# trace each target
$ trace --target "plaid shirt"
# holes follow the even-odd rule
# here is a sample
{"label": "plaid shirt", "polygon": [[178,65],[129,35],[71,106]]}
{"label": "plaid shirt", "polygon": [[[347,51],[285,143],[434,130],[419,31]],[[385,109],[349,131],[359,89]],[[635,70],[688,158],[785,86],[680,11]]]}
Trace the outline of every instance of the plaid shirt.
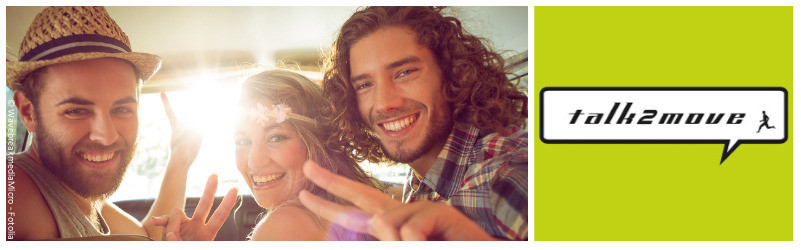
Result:
{"label": "plaid shirt", "polygon": [[407,203],[422,200],[444,202],[454,207],[474,221],[490,235],[494,237],[515,240],[528,240],[528,223],[527,148],[527,132],[517,127],[510,127],[506,133],[492,133],[481,131],[473,125],[465,123],[456,123],[443,149],[423,179],[419,181],[412,172],[408,173],[403,193],[403,201]]}

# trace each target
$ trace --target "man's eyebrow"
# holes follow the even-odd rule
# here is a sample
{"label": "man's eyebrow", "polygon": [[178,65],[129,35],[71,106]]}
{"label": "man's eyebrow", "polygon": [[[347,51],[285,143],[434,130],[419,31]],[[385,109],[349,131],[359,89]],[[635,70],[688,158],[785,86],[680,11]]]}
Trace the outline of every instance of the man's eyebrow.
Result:
{"label": "man's eyebrow", "polygon": [[113,104],[115,105],[119,105],[123,104],[132,103],[136,104],[139,102],[133,97],[129,97],[131,96],[115,101]]}
{"label": "man's eyebrow", "polygon": [[[406,64],[421,61],[420,57],[414,56],[411,56],[407,57],[391,63],[384,67],[388,70],[400,67]],[[367,78],[369,76],[366,74],[362,74],[350,78],[350,81],[353,82]]]}
{"label": "man's eyebrow", "polygon": [[[70,97],[56,104],[56,106],[58,106],[66,104],[87,105],[94,105],[95,103],[86,99],[78,97]],[[138,103],[138,101],[133,97],[127,97],[122,99],[121,99],[114,102],[113,104],[116,105],[131,103]]]}
{"label": "man's eyebrow", "polygon": [[58,106],[66,104],[87,105],[94,105],[94,103],[86,99],[85,99],[78,97],[70,97],[56,104],[56,106]]}
{"label": "man's eyebrow", "polygon": [[368,78],[368,75],[366,74],[362,74],[351,78],[350,81],[352,83],[353,83],[360,80]]}
{"label": "man's eyebrow", "polygon": [[389,64],[384,68],[389,69],[393,69],[404,65],[409,63],[418,62],[422,60],[419,57],[415,56],[410,56],[394,62],[393,62]]}

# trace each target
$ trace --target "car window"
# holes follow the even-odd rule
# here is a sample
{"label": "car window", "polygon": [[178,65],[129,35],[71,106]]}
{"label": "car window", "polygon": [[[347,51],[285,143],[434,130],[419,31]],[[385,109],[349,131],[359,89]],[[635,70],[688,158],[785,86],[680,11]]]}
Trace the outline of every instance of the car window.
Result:
{"label": "car window", "polygon": [[26,127],[22,122],[13,100],[14,92],[7,87],[6,88],[6,136],[6,150],[7,154],[15,154],[23,152],[31,143],[30,137],[28,136]]}
{"label": "car window", "polygon": [[[239,93],[239,84],[247,73],[240,76],[224,77],[194,77],[185,81],[194,84],[184,90],[167,92],[174,111],[182,123],[186,123],[203,133],[203,142],[199,153],[188,174],[186,193],[187,197],[201,197],[208,176],[213,173],[217,173],[219,177],[217,195],[223,195],[232,187],[238,187],[240,194],[251,194],[249,189],[236,168],[234,155],[233,122],[235,118]],[[139,140],[136,153],[119,188],[108,200],[113,201],[154,198],[158,193],[168,159],[171,129],[165,113],[159,92],[140,95],[139,112]],[[408,170],[408,165],[398,164],[390,166],[365,162],[361,164],[366,171],[382,181],[401,185]]]}

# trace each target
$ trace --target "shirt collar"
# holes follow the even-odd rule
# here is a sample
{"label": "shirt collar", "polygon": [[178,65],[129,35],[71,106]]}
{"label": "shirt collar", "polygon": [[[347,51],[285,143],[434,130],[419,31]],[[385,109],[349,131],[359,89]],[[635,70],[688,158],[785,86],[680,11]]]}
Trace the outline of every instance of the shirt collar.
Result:
{"label": "shirt collar", "polygon": [[[461,185],[462,179],[470,163],[471,153],[475,146],[479,136],[480,130],[471,124],[464,122],[457,122],[454,126],[443,148],[438,155],[436,160],[423,178],[422,183],[429,188],[445,199],[449,199]],[[421,187],[414,191],[416,194],[428,188]],[[416,182],[415,176],[410,176],[412,182]]]}

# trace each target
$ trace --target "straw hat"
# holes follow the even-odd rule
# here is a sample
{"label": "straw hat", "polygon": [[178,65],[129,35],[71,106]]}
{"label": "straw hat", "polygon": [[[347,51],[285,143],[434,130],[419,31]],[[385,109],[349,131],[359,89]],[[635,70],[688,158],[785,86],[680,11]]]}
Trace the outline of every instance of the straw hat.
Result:
{"label": "straw hat", "polygon": [[124,59],[132,63],[136,68],[142,81],[150,79],[161,66],[161,58],[155,55],[144,53],[132,52],[128,37],[110,16],[103,7],[79,7],[60,6],[56,7],[49,7],[37,15],[26,34],[21,45],[18,62],[7,61],[7,85],[12,91],[21,85],[21,81],[30,73],[40,68],[55,64],[99,58],[108,57]]}

